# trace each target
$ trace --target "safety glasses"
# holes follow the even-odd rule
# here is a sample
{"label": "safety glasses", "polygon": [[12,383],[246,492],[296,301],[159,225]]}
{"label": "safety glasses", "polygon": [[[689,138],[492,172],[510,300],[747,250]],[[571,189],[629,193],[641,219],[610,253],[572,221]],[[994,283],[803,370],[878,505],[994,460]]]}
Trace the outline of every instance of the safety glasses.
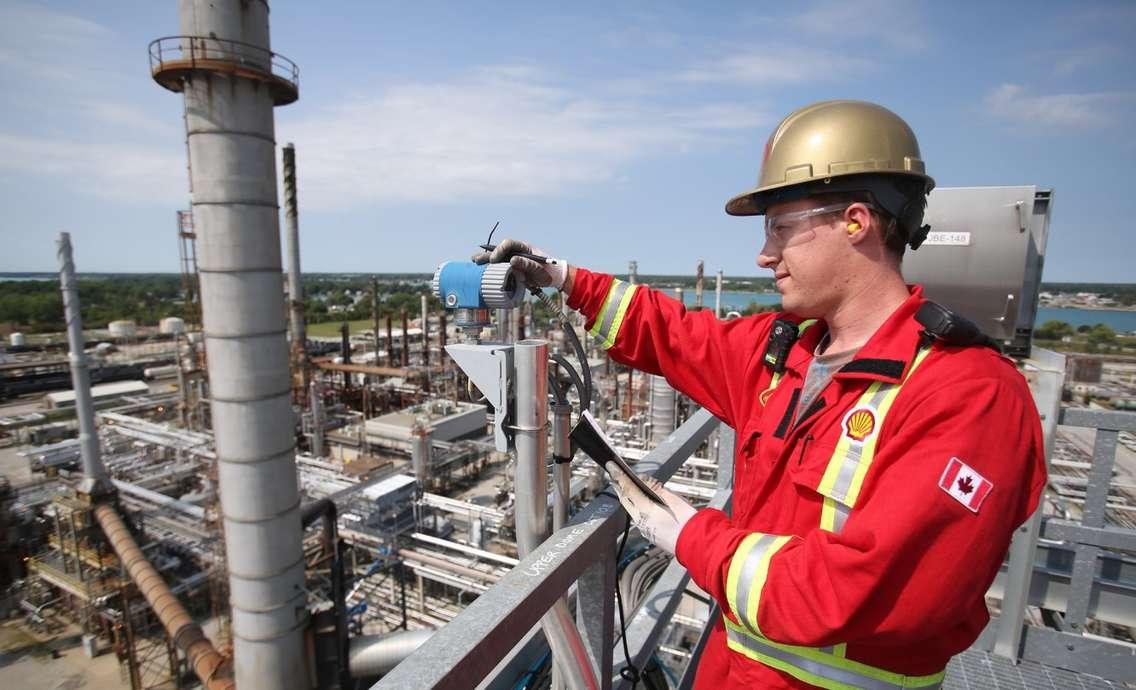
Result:
{"label": "safety glasses", "polygon": [[806,210],[765,216],[765,234],[767,242],[783,247],[805,242],[815,237],[812,226],[808,221],[815,217],[835,213],[842,212],[852,204],[846,203],[828,205]]}

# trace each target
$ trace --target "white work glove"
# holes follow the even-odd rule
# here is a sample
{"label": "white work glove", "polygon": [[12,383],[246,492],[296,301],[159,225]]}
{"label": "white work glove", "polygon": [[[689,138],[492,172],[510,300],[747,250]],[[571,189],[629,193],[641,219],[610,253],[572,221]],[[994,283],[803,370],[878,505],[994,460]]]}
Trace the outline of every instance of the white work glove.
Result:
{"label": "white work glove", "polygon": [[665,502],[670,511],[654,502],[646,495],[627,477],[620,473],[616,473],[616,479],[614,483],[620,502],[628,513],[633,523],[648,540],[673,555],[676,549],[677,540],[684,526],[696,514],[696,509],[680,496],[668,490],[655,478],[645,475],[638,476]]}
{"label": "white work glove", "polygon": [[[542,250],[522,241],[511,239],[504,239],[492,252],[484,251],[474,255],[471,259],[478,264],[507,262],[524,277],[526,285],[540,288],[551,287],[562,290],[568,271],[568,264],[565,260],[552,258]],[[518,252],[546,258],[547,262],[543,263],[521,256],[517,256]]]}

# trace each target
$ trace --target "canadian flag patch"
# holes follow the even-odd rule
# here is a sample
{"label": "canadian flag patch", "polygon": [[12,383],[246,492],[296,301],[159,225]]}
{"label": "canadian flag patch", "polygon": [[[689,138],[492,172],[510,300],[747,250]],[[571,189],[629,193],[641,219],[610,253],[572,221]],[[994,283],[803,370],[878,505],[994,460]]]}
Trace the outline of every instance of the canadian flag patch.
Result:
{"label": "canadian flag patch", "polygon": [[993,484],[979,473],[956,457],[952,457],[947,464],[939,482],[939,487],[956,500],[973,512],[978,513],[981,504],[993,489]]}

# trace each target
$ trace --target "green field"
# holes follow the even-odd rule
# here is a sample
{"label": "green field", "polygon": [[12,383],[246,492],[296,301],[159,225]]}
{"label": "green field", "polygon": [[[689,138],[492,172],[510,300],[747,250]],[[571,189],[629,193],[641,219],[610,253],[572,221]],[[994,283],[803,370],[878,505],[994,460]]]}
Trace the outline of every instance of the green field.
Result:
{"label": "green field", "polygon": [[[338,337],[340,332],[341,321],[326,321],[326,322],[315,324],[308,324],[306,329],[308,337]],[[349,322],[350,334],[356,334],[366,330],[370,330],[373,325],[371,320],[354,320]],[[380,328],[385,328],[385,324],[380,322]]]}

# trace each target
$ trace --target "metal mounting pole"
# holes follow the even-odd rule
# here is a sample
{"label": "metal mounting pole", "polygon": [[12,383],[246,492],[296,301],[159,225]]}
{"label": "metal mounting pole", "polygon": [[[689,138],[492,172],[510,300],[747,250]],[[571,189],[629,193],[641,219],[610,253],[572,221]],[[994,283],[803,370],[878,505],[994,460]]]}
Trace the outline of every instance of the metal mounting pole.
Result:
{"label": "metal mounting pole", "polygon": [[[547,485],[546,474],[548,409],[547,396],[548,343],[544,340],[524,340],[516,343],[514,349],[516,420],[515,434],[516,464],[514,485],[518,550],[522,558],[536,549],[547,536]],[[589,656],[565,602],[556,602],[542,619],[541,624],[556,666],[570,689],[595,689],[599,687]]]}

